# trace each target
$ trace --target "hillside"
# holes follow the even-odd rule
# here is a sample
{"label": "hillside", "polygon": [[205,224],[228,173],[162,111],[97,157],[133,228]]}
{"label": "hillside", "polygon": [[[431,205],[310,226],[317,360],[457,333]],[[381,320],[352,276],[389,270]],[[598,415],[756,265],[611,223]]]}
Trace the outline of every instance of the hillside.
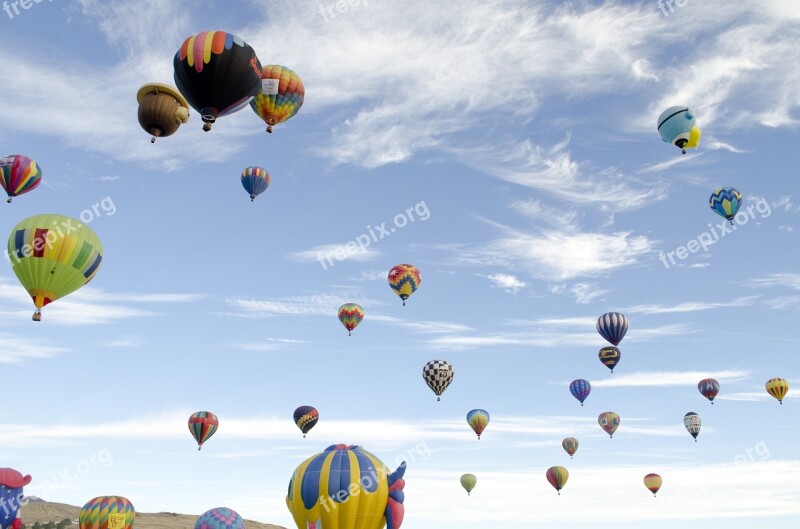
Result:
{"label": "hillside", "polygon": [[[28,529],[36,522],[44,523],[52,521],[57,523],[63,519],[77,520],[81,507],[43,501],[32,501],[22,507],[21,517]],[[195,522],[201,513],[196,515],[182,514],[164,512],[156,513],[136,513],[135,529],[193,529]],[[246,529],[287,529],[281,526],[246,520]],[[73,525],[71,529],[77,529],[77,525]]]}

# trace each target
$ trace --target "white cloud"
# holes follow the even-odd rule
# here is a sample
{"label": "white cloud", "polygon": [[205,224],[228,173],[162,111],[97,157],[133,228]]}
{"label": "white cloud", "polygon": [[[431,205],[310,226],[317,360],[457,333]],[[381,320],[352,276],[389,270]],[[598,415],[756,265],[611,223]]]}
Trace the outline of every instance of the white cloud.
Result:
{"label": "white cloud", "polygon": [[492,288],[500,288],[508,292],[516,293],[521,289],[529,285],[515,276],[508,274],[496,273],[484,276],[479,274],[476,275],[489,279],[492,283]]}
{"label": "white cloud", "polygon": [[686,313],[726,308],[732,308],[752,306],[761,296],[750,296],[748,297],[742,297],[729,302],[685,302],[674,306],[654,305],[639,305],[627,308],[622,310],[623,313],[639,313],[649,315],[658,314]]}
{"label": "white cloud", "polygon": [[373,260],[382,255],[379,251],[366,247],[359,247],[354,242],[340,244],[329,244],[316,246],[307,250],[290,253],[289,257],[295,261],[307,263],[318,263],[325,268],[333,266],[338,262],[345,261],[365,262]]}
{"label": "white cloud", "polygon": [[672,372],[668,371],[652,372],[637,372],[613,377],[605,380],[591,381],[592,387],[652,387],[683,386],[696,387],[700,380],[707,378],[716,378],[720,384],[744,380],[750,376],[750,372],[738,370],[724,370],[716,372],[702,372],[694,371]]}

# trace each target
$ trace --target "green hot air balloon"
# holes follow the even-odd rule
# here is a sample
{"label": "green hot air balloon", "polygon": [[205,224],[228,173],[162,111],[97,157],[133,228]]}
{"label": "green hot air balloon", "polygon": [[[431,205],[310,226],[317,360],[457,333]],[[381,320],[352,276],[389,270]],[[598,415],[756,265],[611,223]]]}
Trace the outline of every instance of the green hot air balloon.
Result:
{"label": "green hot air balloon", "polygon": [[43,214],[31,217],[20,222],[11,232],[8,243],[8,258],[15,274],[32,298],[36,309],[32,320],[40,321],[42,307],[77,290],[90,281],[98,271],[103,258],[103,249],[100,240],[92,230],[75,219],[55,214]]}
{"label": "green hot air balloon", "polygon": [[460,479],[461,484],[463,488],[467,491],[469,495],[477,483],[477,479],[475,475],[468,473],[462,475]]}

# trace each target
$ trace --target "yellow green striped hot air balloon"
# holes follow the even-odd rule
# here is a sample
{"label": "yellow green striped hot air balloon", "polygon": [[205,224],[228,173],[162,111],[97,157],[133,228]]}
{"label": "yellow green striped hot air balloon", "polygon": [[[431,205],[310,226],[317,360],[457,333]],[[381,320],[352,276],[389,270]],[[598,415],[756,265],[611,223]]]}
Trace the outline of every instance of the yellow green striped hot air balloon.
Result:
{"label": "yellow green striped hot air balloon", "polygon": [[339,308],[338,315],[339,320],[348,331],[350,336],[355,327],[364,319],[364,313],[362,308],[360,305],[353,303],[346,303]]}
{"label": "yellow green striped hot air balloon", "polygon": [[477,478],[474,474],[466,473],[461,476],[460,481],[462,486],[468,493],[469,496],[471,492],[477,483]]}
{"label": "yellow green striped hot air balloon", "polygon": [[129,500],[120,496],[102,496],[94,498],[85,504],[81,510],[79,516],[79,525],[80,529],[132,529],[135,518],[135,509]]}
{"label": "yellow green striped hot air balloon", "polygon": [[31,217],[20,222],[12,231],[9,238],[7,257],[19,281],[32,297],[36,310],[33,316],[33,321],[40,321],[42,307],[79,289],[94,277],[102,262],[103,250],[100,240],[92,230],[75,219],[55,214],[43,214]]}

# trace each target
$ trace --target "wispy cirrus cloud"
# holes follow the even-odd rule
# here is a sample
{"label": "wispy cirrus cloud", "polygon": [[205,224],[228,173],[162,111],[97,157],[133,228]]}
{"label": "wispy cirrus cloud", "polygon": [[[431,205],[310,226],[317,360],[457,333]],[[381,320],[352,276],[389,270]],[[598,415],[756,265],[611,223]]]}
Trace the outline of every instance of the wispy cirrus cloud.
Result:
{"label": "wispy cirrus cloud", "polygon": [[591,381],[592,387],[657,387],[680,386],[696,386],[699,381],[706,378],[715,378],[721,383],[736,382],[747,379],[752,375],[749,371],[737,370],[725,370],[714,372],[684,371],[636,372],[602,380]]}

